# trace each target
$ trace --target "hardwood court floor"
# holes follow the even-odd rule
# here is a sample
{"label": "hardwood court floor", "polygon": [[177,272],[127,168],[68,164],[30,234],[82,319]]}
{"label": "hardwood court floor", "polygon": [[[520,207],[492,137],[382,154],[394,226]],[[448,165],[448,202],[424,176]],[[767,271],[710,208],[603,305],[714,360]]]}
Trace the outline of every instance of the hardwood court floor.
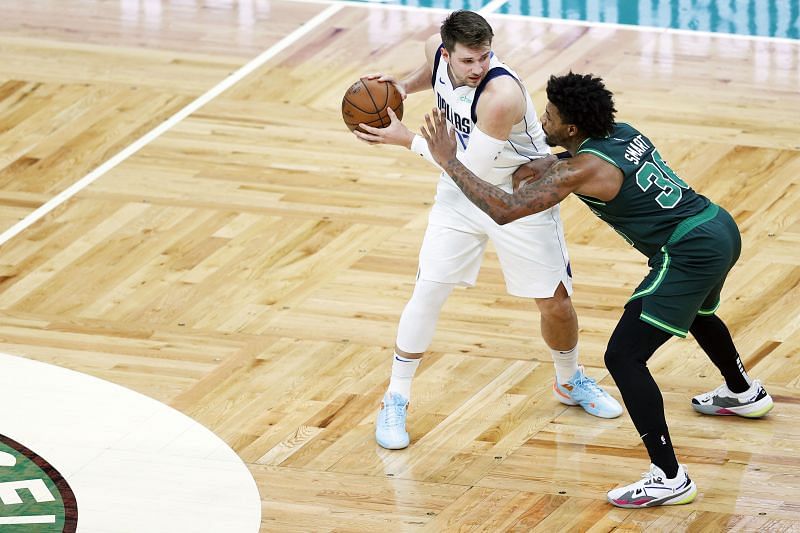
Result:
{"label": "hardwood court floor", "polygon": [[[683,178],[732,212],[743,231],[744,251],[726,286],[721,316],[727,321],[750,373],[763,380],[778,404],[765,420],[721,419],[697,416],[688,405],[691,396],[719,385],[718,374],[692,340],[672,340],[649,364],[662,389],[676,450],[698,484],[699,496],[690,506],[632,511],[615,509],[604,501],[607,489],[632,481],[647,467],[646,454],[628,417],[601,421],[551,398],[552,362],[539,336],[535,306],[506,294],[496,255],[489,251],[476,288],[456,291],[446,304],[433,345],[415,380],[409,423],[411,447],[391,453],[373,443],[373,418],[386,385],[397,318],[413,287],[416,258],[437,178],[427,163],[396,147],[370,147],[356,142],[341,123],[339,108],[342,93],[360,74],[377,71],[405,73],[419,65],[423,39],[437,30],[441,12],[342,6],[294,44],[0,248],[0,351],[61,365],[127,386],[179,409],[214,431],[246,461],[261,491],[263,531],[532,530],[786,531],[800,528],[800,363],[796,357],[800,341],[800,44],[493,18],[496,52],[523,76],[541,110],[547,76],[569,70],[601,74],[615,93],[619,118],[642,128]],[[59,1],[12,1],[0,21],[0,229],[5,230],[329,5],[256,0],[237,3],[72,1],[68,11]],[[562,207],[575,277],[575,303],[581,325],[581,360],[619,398],[602,362],[604,347],[622,306],[645,272],[645,261],[571,198]],[[415,129],[433,103],[429,95],[411,95],[406,104],[406,123]]]}

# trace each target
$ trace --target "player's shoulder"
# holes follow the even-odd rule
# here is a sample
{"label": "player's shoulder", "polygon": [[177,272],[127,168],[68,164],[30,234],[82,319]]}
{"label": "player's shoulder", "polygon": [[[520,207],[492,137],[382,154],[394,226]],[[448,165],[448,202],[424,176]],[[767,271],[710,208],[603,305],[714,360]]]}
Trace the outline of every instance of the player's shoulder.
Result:
{"label": "player's shoulder", "polygon": [[434,61],[437,52],[442,45],[441,38],[439,34],[432,34],[425,42],[425,53],[428,63],[432,65]]}
{"label": "player's shoulder", "polygon": [[482,108],[492,112],[499,112],[503,110],[518,110],[525,107],[526,99],[521,85],[516,78],[511,75],[502,75],[493,77],[486,82],[482,88],[479,101]]}

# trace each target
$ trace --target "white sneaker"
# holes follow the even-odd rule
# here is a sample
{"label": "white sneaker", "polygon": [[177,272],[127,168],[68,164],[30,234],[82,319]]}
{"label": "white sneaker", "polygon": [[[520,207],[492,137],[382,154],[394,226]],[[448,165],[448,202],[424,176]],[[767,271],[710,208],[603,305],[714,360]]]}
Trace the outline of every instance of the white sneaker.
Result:
{"label": "white sneaker", "polygon": [[678,473],[674,479],[669,479],[661,469],[655,465],[651,464],[650,471],[642,475],[643,479],[629,485],[611,490],[607,494],[608,501],[617,507],[630,508],[642,508],[663,505],[670,505],[687,504],[694,500],[697,493],[696,485],[689,477],[685,466],[679,465]]}
{"label": "white sneaker", "polygon": [[615,418],[621,415],[623,410],[619,402],[598,385],[596,381],[585,374],[584,367],[580,366],[578,370],[566,383],[560,384],[556,378],[553,384],[553,395],[562,403],[568,405],[579,405],[589,414],[603,418]]}
{"label": "white sneaker", "polygon": [[406,430],[406,418],[408,406],[408,400],[400,394],[395,393],[391,393],[387,391],[384,396],[381,408],[377,417],[375,435],[377,443],[382,447],[388,449],[401,449],[406,448],[409,444],[409,435]]}
{"label": "white sneaker", "polygon": [[768,413],[774,406],[772,399],[758,380],[754,380],[747,391],[740,393],[734,393],[724,384],[709,392],[696,396],[692,400],[692,407],[699,413],[712,415],[737,415],[749,418],[758,418]]}

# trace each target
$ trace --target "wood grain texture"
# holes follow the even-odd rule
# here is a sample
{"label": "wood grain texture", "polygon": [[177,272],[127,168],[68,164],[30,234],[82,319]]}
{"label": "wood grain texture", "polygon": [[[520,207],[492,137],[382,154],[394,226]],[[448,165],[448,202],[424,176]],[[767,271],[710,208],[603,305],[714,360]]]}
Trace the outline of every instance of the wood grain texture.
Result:
{"label": "wood grain texture", "polygon": [[[743,254],[725,286],[721,311],[753,376],[762,379],[778,404],[765,420],[701,417],[689,405],[690,397],[720,384],[716,370],[692,339],[669,341],[649,363],[662,389],[673,441],[700,489],[696,502],[687,506],[632,511],[613,508],[605,500],[605,490],[635,480],[647,467],[646,453],[628,417],[601,421],[552,398],[553,362],[539,335],[535,304],[507,295],[496,255],[489,249],[476,288],[455,291],[445,306],[432,347],[415,378],[409,423],[412,445],[403,451],[383,451],[373,440],[374,416],[388,381],[396,321],[413,287],[418,250],[435,190],[436,172],[424,161],[397,147],[373,147],[358,143],[339,118],[340,95],[365,72],[407,73],[420,63],[424,38],[437,30],[441,13],[348,6],[238,84],[160,137],[0,249],[0,349],[88,373],[145,393],[194,417],[230,444],[249,465],[262,493],[263,531],[790,531],[800,529],[800,391],[800,180],[800,45],[557,24],[492,16],[496,52],[524,78],[540,110],[548,75],[572,70],[599,73],[615,93],[619,117],[646,132],[680,176],[733,213],[743,233]],[[0,223],[4,230],[326,7],[320,4],[284,2],[187,3],[135,3],[80,0],[67,13],[56,1],[10,2],[18,7],[0,23]],[[575,277],[575,303],[581,326],[581,360],[613,395],[620,397],[603,364],[604,346],[628,296],[646,272],[645,261],[573,198],[561,206]],[[405,123],[415,130],[434,102],[422,93],[405,101]]]}

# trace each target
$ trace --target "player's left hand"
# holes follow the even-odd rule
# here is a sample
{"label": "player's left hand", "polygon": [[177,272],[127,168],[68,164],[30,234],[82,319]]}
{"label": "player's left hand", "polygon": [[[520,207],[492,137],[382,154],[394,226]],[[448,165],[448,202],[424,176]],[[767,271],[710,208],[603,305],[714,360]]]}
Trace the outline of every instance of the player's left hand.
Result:
{"label": "player's left hand", "polygon": [[425,116],[425,120],[427,127],[421,126],[421,133],[428,145],[430,151],[435,161],[443,168],[445,168],[446,163],[456,156],[457,146],[456,142],[455,131],[449,128],[444,114],[437,108],[432,110],[433,117],[427,114]]}
{"label": "player's left hand", "polygon": [[409,148],[414,137],[414,135],[399,119],[391,107],[387,107],[387,112],[391,121],[389,126],[382,128],[377,128],[361,123],[358,127],[364,131],[353,130],[353,133],[361,140],[370,144],[387,144],[404,146]]}

